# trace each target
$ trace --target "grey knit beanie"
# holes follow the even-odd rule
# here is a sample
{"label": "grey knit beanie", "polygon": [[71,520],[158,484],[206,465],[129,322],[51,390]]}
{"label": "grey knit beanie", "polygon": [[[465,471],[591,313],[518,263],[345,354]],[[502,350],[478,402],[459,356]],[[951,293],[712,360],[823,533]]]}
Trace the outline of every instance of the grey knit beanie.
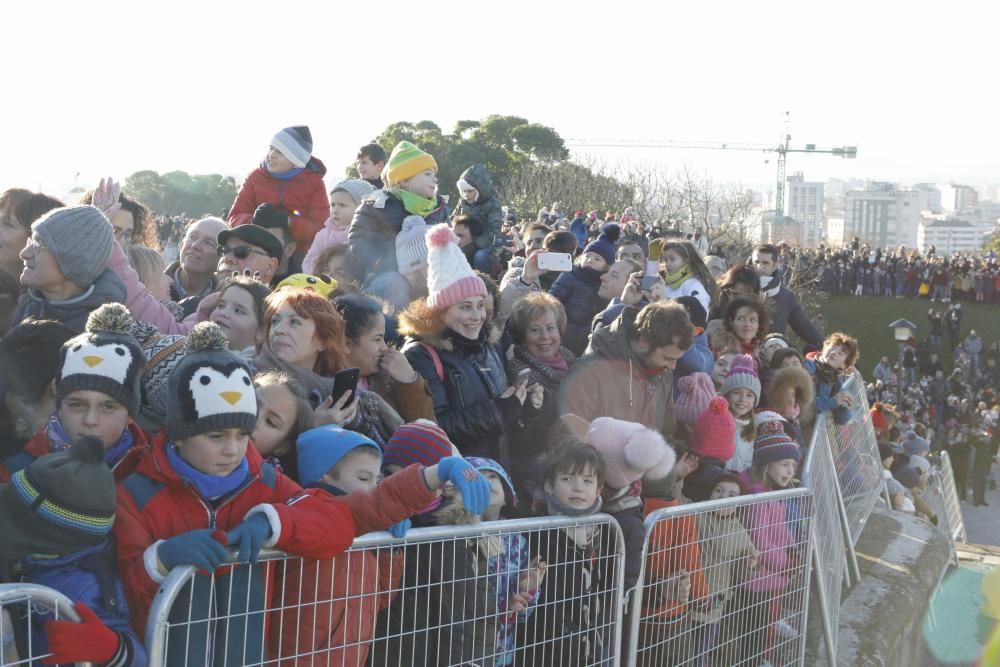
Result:
{"label": "grey knit beanie", "polygon": [[252,433],[256,424],[258,407],[250,369],[242,358],[228,350],[228,342],[217,325],[210,322],[201,322],[188,333],[185,356],[171,371],[168,381],[168,401],[166,415],[166,431],[171,440],[176,441],[202,434],[229,428],[240,428]]}
{"label": "grey knit beanie", "polygon": [[345,191],[351,196],[355,204],[360,205],[362,199],[374,192],[375,188],[371,184],[366,181],[358,179],[349,179],[337,183],[332,189],[330,194],[339,191]]}
{"label": "grey knit beanie", "polygon": [[428,265],[428,251],[425,238],[428,227],[424,219],[419,216],[410,215],[404,218],[401,230],[396,236],[395,243],[398,272],[404,275],[413,273]]}
{"label": "grey knit beanie", "polygon": [[49,252],[66,278],[82,289],[91,286],[104,271],[111,255],[114,238],[112,225],[100,210],[92,206],[75,206],[54,209],[32,224],[32,230]]}

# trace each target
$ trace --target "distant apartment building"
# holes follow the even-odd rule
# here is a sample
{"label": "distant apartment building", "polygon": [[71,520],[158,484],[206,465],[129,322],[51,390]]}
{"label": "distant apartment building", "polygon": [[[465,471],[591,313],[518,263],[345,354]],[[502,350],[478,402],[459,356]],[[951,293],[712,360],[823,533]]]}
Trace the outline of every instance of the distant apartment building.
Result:
{"label": "distant apartment building", "polygon": [[845,241],[849,241],[855,237],[874,246],[883,247],[893,247],[904,245],[911,248],[916,247],[918,228],[921,219],[920,192],[900,190],[895,184],[879,182],[868,184],[870,189],[847,192],[844,214],[844,233]]}
{"label": "distant apartment building", "polygon": [[979,194],[977,189],[972,186],[954,183],[950,183],[942,188],[942,206],[945,211],[959,213],[971,211],[977,207],[979,202]]}
{"label": "distant apartment building", "polygon": [[823,238],[824,198],[825,182],[806,182],[802,172],[798,172],[787,178],[787,185],[786,189],[788,200],[785,212],[787,216],[798,223],[800,227],[801,244],[806,247],[817,247]]}
{"label": "distant apartment building", "polygon": [[925,210],[935,214],[943,212],[942,203],[942,193],[935,183],[916,183],[910,189],[919,193],[920,206],[921,210]]}
{"label": "distant apartment building", "polygon": [[980,247],[984,239],[984,229],[968,222],[953,219],[947,220],[939,220],[923,219],[918,226],[918,234],[917,247],[922,253],[933,245],[937,254],[946,256],[959,252],[965,252],[974,250]]}
{"label": "distant apartment building", "polygon": [[789,216],[776,217],[773,211],[768,211],[762,216],[761,235],[761,242],[776,244],[783,242],[796,247],[802,247],[802,224]]}

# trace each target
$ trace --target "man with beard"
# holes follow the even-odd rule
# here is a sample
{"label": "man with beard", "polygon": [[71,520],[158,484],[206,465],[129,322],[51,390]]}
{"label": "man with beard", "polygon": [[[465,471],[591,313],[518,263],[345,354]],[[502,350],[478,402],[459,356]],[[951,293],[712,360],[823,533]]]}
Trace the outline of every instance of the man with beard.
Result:
{"label": "man with beard", "polygon": [[666,438],[672,437],[676,423],[672,393],[672,373],[678,361],[693,343],[694,330],[687,312],[677,303],[659,301],[638,309],[626,307],[615,321],[594,331],[587,353],[574,367],[562,384],[559,399],[559,414],[573,413],[590,421],[603,415],[638,423],[659,431]]}

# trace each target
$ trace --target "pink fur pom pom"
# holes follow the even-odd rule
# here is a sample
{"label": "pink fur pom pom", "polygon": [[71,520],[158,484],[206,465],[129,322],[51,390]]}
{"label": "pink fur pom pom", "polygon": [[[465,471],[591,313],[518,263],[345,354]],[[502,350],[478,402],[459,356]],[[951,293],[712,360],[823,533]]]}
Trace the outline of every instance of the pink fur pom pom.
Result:
{"label": "pink fur pom pom", "polygon": [[431,227],[426,234],[427,243],[429,247],[444,247],[449,243],[458,243],[458,238],[447,224],[442,223]]}

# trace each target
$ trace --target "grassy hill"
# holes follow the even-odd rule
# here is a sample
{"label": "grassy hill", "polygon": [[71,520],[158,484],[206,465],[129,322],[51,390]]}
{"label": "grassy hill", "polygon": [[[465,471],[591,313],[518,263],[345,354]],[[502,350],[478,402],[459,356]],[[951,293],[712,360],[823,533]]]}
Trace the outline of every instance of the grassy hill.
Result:
{"label": "grassy hill", "polygon": [[[905,318],[917,325],[917,339],[921,340],[929,334],[930,325],[927,319],[928,309],[932,307],[936,310],[945,311],[949,304],[932,303],[926,298],[902,298],[837,296],[818,301],[818,309],[826,318],[826,332],[843,331],[858,339],[862,348],[858,367],[866,377],[870,377],[872,370],[882,355],[887,355],[894,364],[898,354],[898,349],[888,324],[898,319]],[[989,344],[1000,339],[1000,305],[978,304],[962,302],[963,316],[961,334],[963,339],[973,327],[984,340],[984,351]],[[945,334],[941,354],[942,363],[948,368],[952,362]],[[815,309],[809,309],[812,316]]]}

